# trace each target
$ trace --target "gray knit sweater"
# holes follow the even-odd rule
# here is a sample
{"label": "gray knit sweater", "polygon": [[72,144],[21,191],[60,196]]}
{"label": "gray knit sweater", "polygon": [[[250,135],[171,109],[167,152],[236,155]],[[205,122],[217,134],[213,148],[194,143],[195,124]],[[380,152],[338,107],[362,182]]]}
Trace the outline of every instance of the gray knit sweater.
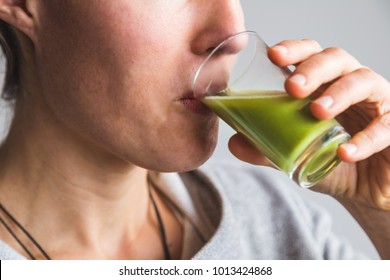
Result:
{"label": "gray knit sweater", "polygon": [[[285,176],[270,168],[253,167],[243,164],[228,163],[221,165],[209,165],[196,171],[179,174],[164,174],[167,183],[176,186],[166,192],[174,192],[174,203],[185,212],[193,223],[198,225],[208,236],[206,242],[191,258],[195,259],[333,259],[359,259],[363,257],[337,238],[331,231],[331,221],[329,215],[314,205],[302,198],[297,191],[298,187]],[[0,242],[0,259],[24,259],[21,255],[5,244]]]}

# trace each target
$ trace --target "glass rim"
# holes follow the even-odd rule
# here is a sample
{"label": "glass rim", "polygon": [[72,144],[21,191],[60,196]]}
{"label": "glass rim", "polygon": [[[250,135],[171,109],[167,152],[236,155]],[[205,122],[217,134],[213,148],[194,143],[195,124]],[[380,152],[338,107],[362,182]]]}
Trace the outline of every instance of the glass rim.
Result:
{"label": "glass rim", "polygon": [[207,55],[207,56],[201,63],[197,69],[194,76],[192,83],[192,89],[194,92],[196,88],[196,84],[198,80],[200,73],[204,67],[213,55],[224,46],[226,45],[237,38],[243,35],[246,35],[255,37],[262,42],[264,42],[257,32],[255,31],[250,30],[246,30],[237,33],[230,36],[225,39],[214,48],[211,53]]}

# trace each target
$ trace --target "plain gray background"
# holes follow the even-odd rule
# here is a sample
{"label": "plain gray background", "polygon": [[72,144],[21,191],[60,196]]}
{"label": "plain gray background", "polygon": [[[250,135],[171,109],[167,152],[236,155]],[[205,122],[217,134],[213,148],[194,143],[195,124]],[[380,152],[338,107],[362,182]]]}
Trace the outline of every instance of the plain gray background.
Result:
{"label": "plain gray background", "polygon": [[[363,64],[373,69],[389,80],[390,76],[390,1],[386,0],[328,0],[324,1],[312,0],[241,0],[246,15],[247,29],[257,31],[270,46],[286,39],[315,39],[324,47],[340,47],[346,50],[354,56]],[[378,258],[378,255],[365,233],[346,211],[333,198],[307,190],[302,190],[302,195],[316,201],[328,209],[334,218],[334,231],[372,258]],[[222,160],[236,160],[227,149],[228,138],[233,134],[232,130],[222,123],[220,131],[220,137],[217,149],[210,162]]]}
{"label": "plain gray background", "polygon": [[[389,66],[390,58],[390,15],[390,1],[385,0],[268,0],[241,0],[247,19],[247,28],[258,32],[265,41],[271,45],[285,39],[303,39],[308,38],[317,40],[324,47],[337,46],[345,49],[357,58],[363,64],[374,69],[388,79],[390,78],[390,70]],[[368,238],[357,224],[343,208],[332,198],[306,190],[302,190],[302,195],[316,201],[328,209],[334,217],[334,225],[335,231],[358,248],[373,258],[379,258]],[[222,160],[236,160],[229,152],[226,147],[227,140],[234,132],[225,125],[221,125],[220,140],[216,151],[210,162]],[[9,115],[4,104],[0,104],[0,135],[5,129]]]}

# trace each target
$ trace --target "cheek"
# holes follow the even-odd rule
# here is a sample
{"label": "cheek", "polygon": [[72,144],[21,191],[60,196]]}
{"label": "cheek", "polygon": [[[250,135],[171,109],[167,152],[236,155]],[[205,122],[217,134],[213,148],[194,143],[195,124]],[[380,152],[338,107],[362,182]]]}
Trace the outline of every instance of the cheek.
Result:
{"label": "cheek", "polygon": [[[147,2],[141,1],[101,1],[92,7],[84,1],[71,1],[60,18],[43,17],[48,21],[41,24],[44,28],[40,31],[42,44],[37,47],[43,65],[40,75],[45,82],[50,81],[47,87],[49,92],[54,91],[73,92],[86,91],[94,94],[96,100],[99,91],[111,91],[106,97],[118,97],[122,92],[132,90],[135,84],[148,88],[150,92],[154,92],[158,89],[165,88],[164,95],[174,97],[176,93],[167,91],[186,90],[182,88],[190,86],[191,75],[186,75],[188,62],[183,60],[183,53],[187,52],[185,28],[186,20],[181,13],[176,13],[175,7],[183,6],[184,1],[174,0],[168,4],[164,1]],[[175,29],[181,25],[180,31]],[[177,86],[186,83],[183,87]]]}
{"label": "cheek", "polygon": [[118,4],[111,4],[105,9],[94,8],[94,12],[81,17],[72,17],[72,13],[68,13],[69,21],[59,21],[57,26],[49,22],[44,25],[46,29],[42,30],[40,40],[45,43],[37,48],[40,63],[39,72],[44,88],[44,97],[54,113],[63,122],[113,153],[140,166],[161,171],[187,170],[196,167],[207,159],[215,146],[216,138],[216,122],[199,118],[184,112],[172,101],[191,89],[193,70],[189,65],[194,65],[189,54],[185,31],[173,30],[172,26],[177,27],[171,20],[180,20],[167,12],[165,17],[154,21],[141,8],[138,14],[135,10],[124,12],[116,6],[125,1],[113,1]]}

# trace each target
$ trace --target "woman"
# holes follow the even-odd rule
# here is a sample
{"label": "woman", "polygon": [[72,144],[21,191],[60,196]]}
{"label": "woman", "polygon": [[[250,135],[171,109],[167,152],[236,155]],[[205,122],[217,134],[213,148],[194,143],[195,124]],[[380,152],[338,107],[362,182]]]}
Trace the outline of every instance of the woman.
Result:
{"label": "woman", "polygon": [[[104,1],[2,0],[0,6],[4,47],[9,49],[6,95],[15,101],[14,116],[10,131],[0,150],[1,258],[95,259],[278,258],[351,258],[359,257],[327,231],[328,225],[321,212],[297,197],[289,180],[269,169],[253,169],[228,165],[193,171],[208,159],[215,146],[217,135],[217,118],[191,95],[191,84],[196,68],[209,52],[223,39],[245,29],[239,0],[192,1]],[[354,136],[349,143],[340,147],[339,154],[344,163],[316,189],[339,198],[366,230],[383,258],[390,258],[388,238],[390,234],[389,191],[389,107],[390,85],[386,80],[360,64],[344,51],[337,49],[322,49],[315,41],[285,41],[270,49],[270,56],[277,65],[298,64],[295,72],[286,83],[286,88],[292,96],[300,98],[308,95],[321,86],[326,89],[312,105],[312,113],[319,118],[329,118],[338,115],[341,122]],[[233,136],[229,147],[238,158],[255,164],[263,162],[263,158],[239,136]]]}

